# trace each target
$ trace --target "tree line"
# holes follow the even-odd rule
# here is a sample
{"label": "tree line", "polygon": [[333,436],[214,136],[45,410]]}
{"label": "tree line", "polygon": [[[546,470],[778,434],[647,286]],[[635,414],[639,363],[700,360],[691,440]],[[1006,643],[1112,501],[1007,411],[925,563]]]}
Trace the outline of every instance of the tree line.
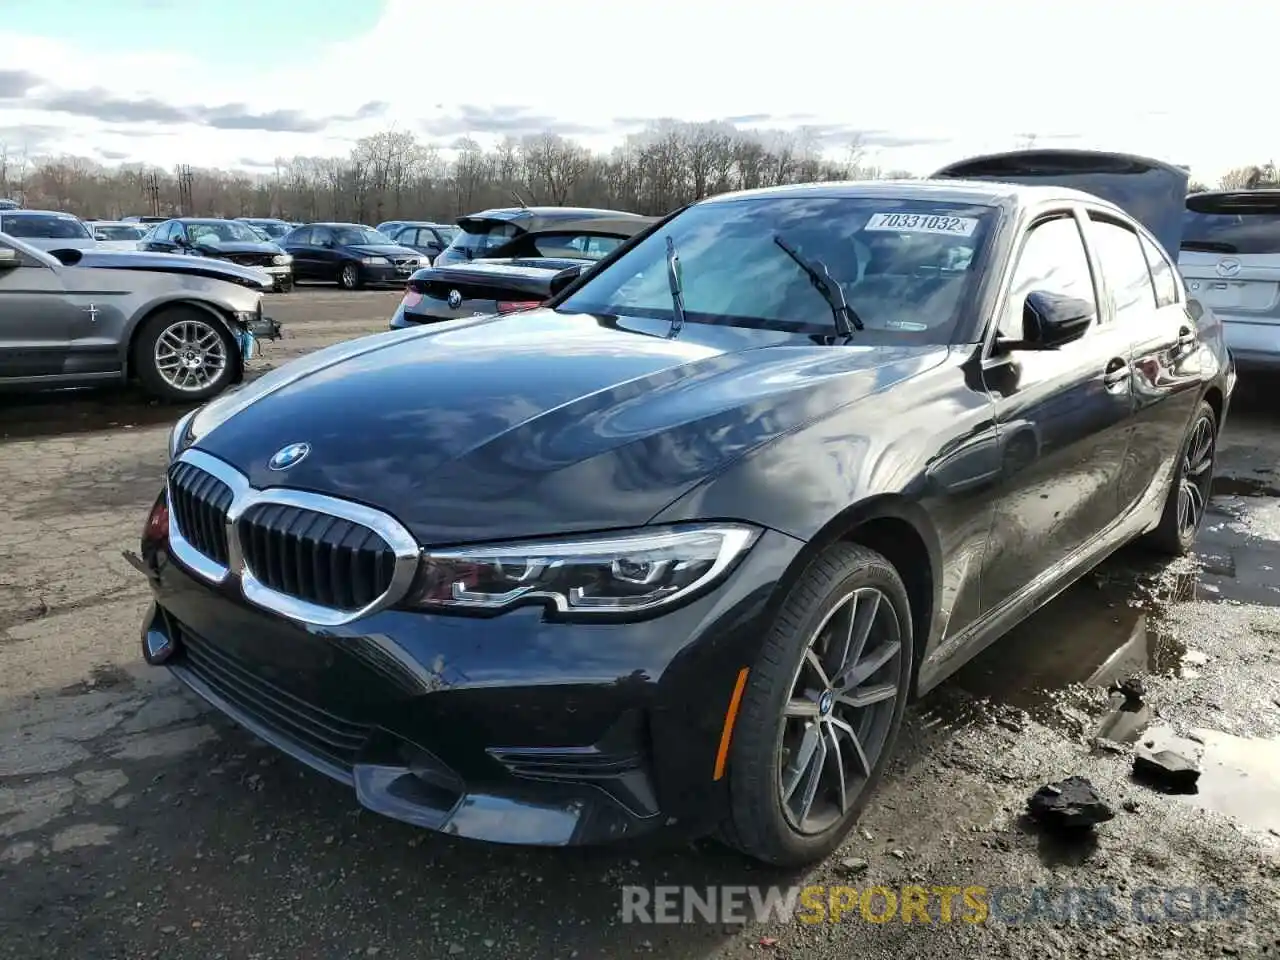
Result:
{"label": "tree line", "polygon": [[291,220],[375,223],[392,219],[449,220],[490,206],[574,205],[620,209],[656,215],[714,193],[800,182],[911,175],[909,171],[885,171],[866,162],[866,152],[857,138],[840,146],[838,160],[817,133],[769,130],[741,131],[728,124],[663,122],[652,125],[607,154],[594,153],[572,140],[552,133],[507,139],[486,150],[471,137],[453,143],[450,156],[406,131],[388,131],[358,140],[347,156],[281,158],[270,168],[255,172],[183,167],[171,172],[141,163],[110,167],[76,156],[26,158],[0,144],[0,197],[14,197],[28,207],[66,210],[84,217],[111,218],[134,214],[280,217]]}
{"label": "tree line", "polygon": [[[82,216],[109,219],[132,214],[277,217],[299,221],[346,221],[372,224],[391,219],[450,220],[481,209],[518,204],[605,207],[658,216],[686,203],[722,192],[804,182],[868,178],[912,178],[911,171],[884,169],[869,161],[864,143],[857,137],[833,149],[818,131],[741,130],[725,123],[656,122],[607,153],[594,153],[573,140],[552,133],[506,139],[488,150],[469,137],[455,142],[449,154],[405,131],[388,131],[357,140],[347,156],[282,158],[256,172],[184,167],[170,172],[145,163],[108,167],[82,156],[30,157],[0,143],[0,197],[14,198],[29,207],[66,210]],[[1280,185],[1275,163],[1232,169],[1218,184],[1226,190]],[[1191,190],[1207,189],[1206,184],[1192,183]]]}

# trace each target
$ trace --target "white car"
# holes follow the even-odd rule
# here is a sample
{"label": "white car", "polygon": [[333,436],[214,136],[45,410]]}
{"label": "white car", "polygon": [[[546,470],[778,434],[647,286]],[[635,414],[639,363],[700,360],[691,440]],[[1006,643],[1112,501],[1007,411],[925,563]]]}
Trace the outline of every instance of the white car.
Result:
{"label": "white car", "polygon": [[147,234],[147,226],[139,223],[119,221],[96,221],[87,225],[100,248],[123,250],[139,250],[139,241]]}
{"label": "white car", "polygon": [[83,221],[74,215],[58,211],[20,209],[22,210],[0,210],[0,232],[19,239],[36,248],[49,251],[68,249],[94,249],[98,247],[98,242]]}
{"label": "white car", "polygon": [[1239,369],[1280,371],[1280,190],[1259,190],[1197,193],[1187,197],[1179,263],[1190,296],[1209,308],[1223,321],[1226,342]]}

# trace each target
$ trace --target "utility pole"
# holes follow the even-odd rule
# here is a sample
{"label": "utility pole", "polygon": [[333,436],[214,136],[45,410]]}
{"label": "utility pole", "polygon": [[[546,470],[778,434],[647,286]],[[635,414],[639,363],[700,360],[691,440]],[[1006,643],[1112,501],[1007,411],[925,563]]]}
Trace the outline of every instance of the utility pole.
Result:
{"label": "utility pole", "polygon": [[151,215],[156,216],[160,216],[160,202],[159,198],[160,192],[158,177],[155,172],[144,175],[142,187],[142,192],[149,202]]}
{"label": "utility pole", "polygon": [[183,216],[189,216],[194,214],[194,205],[192,197],[193,174],[190,167],[184,164],[177,169],[177,176],[179,191],[179,214]]}

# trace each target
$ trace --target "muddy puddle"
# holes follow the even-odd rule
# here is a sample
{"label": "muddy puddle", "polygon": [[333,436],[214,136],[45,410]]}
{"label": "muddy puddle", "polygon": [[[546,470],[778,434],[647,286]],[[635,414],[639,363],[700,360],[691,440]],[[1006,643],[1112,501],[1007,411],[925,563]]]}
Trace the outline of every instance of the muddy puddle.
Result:
{"label": "muddy puddle", "polygon": [[1085,742],[1101,741],[1126,752],[1153,754],[1167,749],[1200,770],[1195,789],[1182,797],[1185,802],[1235,818],[1247,827],[1280,835],[1280,740],[1240,737],[1208,729],[1174,731],[1140,696],[1119,692],[1125,680],[1148,677],[1195,680],[1207,657],[1174,637],[1163,625],[1172,606],[1192,601],[1280,606],[1280,537],[1269,537],[1279,504],[1266,484],[1242,483],[1224,487],[1214,499],[1194,557],[1168,566],[1133,548],[1119,553],[972,661],[921,704],[920,720],[924,726],[954,729],[991,723],[1017,732],[1032,720]]}

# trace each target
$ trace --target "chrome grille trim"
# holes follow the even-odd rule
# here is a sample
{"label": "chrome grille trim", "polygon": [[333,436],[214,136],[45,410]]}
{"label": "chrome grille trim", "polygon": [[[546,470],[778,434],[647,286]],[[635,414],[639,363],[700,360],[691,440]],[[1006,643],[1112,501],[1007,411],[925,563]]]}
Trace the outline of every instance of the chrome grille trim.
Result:
{"label": "chrome grille trim", "polygon": [[[174,557],[200,577],[216,585],[224,582],[233,574],[238,576],[245,599],[259,607],[296,621],[324,627],[341,626],[393,605],[407,593],[417,572],[420,548],[412,534],[400,523],[385,513],[357,503],[305,491],[277,488],[259,490],[251,486],[247,477],[225,462],[199,450],[187,449],[174,461],[205,471],[226,485],[232,492],[232,500],[225,517],[229,564],[224,566],[200,552],[182,535],[172,508],[172,489],[168,487],[170,527],[170,550]],[[246,562],[239,536],[239,520],[250,507],[268,504],[289,506],[333,516],[368,528],[382,538],[395,553],[395,564],[390,586],[377,599],[357,610],[340,610],[314,604],[272,589],[257,579]]]}

